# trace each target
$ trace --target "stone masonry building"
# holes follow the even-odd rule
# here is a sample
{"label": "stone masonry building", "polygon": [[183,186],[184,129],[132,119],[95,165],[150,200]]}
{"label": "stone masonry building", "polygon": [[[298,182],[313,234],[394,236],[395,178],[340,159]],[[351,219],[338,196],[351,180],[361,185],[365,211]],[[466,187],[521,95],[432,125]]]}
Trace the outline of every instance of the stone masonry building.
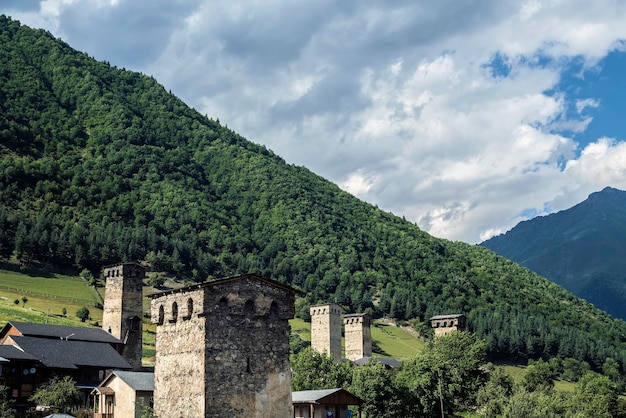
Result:
{"label": "stone masonry building", "polygon": [[143,280],[145,276],[145,269],[137,263],[120,263],[102,268],[106,279],[105,296],[103,312],[102,328],[110,333],[124,343],[122,355],[136,372],[142,369],[142,323],[143,305],[142,294]]}
{"label": "stone masonry building", "polygon": [[311,326],[311,345],[312,349],[320,353],[324,353],[332,357],[333,361],[340,361],[342,357],[342,320],[341,322],[342,309],[339,305],[332,303],[327,303],[329,304],[310,306]]}
{"label": "stone masonry building", "polygon": [[363,313],[358,313],[356,314],[352,314],[344,315],[343,319],[345,332],[345,356],[347,360],[354,361],[366,357],[372,357],[371,317],[367,314]]}
{"label": "stone masonry building", "polygon": [[461,314],[451,314],[449,315],[442,315],[434,316],[430,318],[430,322],[431,326],[434,330],[435,336],[446,335],[452,332],[457,330],[461,331],[465,329],[466,325],[466,319],[465,315]]}
{"label": "stone masonry building", "polygon": [[154,401],[155,418],[205,417],[218,418],[247,417],[268,418],[287,417],[291,416],[291,386],[289,352],[289,319],[294,318],[296,290],[281,283],[252,274],[246,274],[207,282],[151,295],[151,321],[156,324],[156,347]]}

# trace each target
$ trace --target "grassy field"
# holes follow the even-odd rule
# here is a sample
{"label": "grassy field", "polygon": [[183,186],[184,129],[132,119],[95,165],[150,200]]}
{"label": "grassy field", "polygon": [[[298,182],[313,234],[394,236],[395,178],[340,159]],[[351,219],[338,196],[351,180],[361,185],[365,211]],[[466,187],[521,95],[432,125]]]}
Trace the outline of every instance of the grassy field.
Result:
{"label": "grassy field", "polygon": [[[518,383],[522,382],[526,373],[526,367],[521,365],[507,364],[500,364],[495,367],[502,367],[508,375],[512,377],[515,382]],[[562,380],[555,380],[554,382],[555,384],[554,389],[560,391],[569,392],[573,392],[575,387],[575,383]]]}
{"label": "grassy field", "polygon": [[[4,324],[9,320],[45,323],[56,323],[68,325],[81,325],[80,321],[75,316],[76,311],[82,307],[87,307],[90,312],[91,322],[102,322],[102,310],[95,306],[101,301],[94,290],[88,284],[78,277],[55,275],[40,277],[14,271],[0,270],[0,323]],[[62,314],[64,307],[67,312],[64,318]],[[23,297],[27,297],[27,303],[22,302]]]}

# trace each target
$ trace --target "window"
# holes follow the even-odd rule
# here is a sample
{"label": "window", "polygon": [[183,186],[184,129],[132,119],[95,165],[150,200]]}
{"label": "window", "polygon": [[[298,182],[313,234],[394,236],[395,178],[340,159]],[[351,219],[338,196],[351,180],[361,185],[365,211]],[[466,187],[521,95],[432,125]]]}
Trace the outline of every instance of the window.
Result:
{"label": "window", "polygon": [[254,304],[255,303],[251,300],[247,300],[244,305],[244,312],[247,314],[253,314],[255,309]]}
{"label": "window", "polygon": [[157,324],[160,325],[162,325],[164,322],[164,308],[161,304],[159,307],[158,321]]}
{"label": "window", "polygon": [[187,301],[187,314],[183,319],[187,320],[191,319],[193,312],[193,299],[191,298],[190,297]]}
{"label": "window", "polygon": [[176,322],[178,317],[178,306],[176,302],[173,302],[172,305],[172,314],[170,322]]}

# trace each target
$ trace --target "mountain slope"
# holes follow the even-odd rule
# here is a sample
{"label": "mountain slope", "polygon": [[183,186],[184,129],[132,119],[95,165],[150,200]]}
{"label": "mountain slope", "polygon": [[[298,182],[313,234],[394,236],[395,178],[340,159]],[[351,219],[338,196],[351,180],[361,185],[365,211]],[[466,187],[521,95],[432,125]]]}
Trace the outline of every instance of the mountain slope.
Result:
{"label": "mountain slope", "polygon": [[171,272],[182,280],[198,281],[239,273],[256,272],[300,288],[306,297],[297,306],[298,314],[306,317],[309,303],[337,301],[350,312],[368,311],[402,320],[425,320],[434,314],[464,312],[469,316],[471,328],[488,342],[490,353],[528,357],[560,355],[585,359],[598,368],[609,355],[626,364],[626,323],[613,319],[558,286],[484,248],[434,238],[404,220],[357,199],[304,168],[287,164],[279,157],[190,108],[149,77],[109,66],[74,50],[45,31],[31,29],[5,17],[0,17],[0,146],[0,258],[16,257],[24,263],[46,264],[58,268],[89,268],[96,274],[102,265],[125,260],[147,260],[154,270]]}
{"label": "mountain slope", "polygon": [[525,266],[545,277],[563,286],[572,292],[617,317],[626,319],[626,238],[626,192],[608,187],[603,190],[592,194],[583,202],[569,209],[548,216],[536,218],[519,224],[506,234],[491,238],[481,245]]}

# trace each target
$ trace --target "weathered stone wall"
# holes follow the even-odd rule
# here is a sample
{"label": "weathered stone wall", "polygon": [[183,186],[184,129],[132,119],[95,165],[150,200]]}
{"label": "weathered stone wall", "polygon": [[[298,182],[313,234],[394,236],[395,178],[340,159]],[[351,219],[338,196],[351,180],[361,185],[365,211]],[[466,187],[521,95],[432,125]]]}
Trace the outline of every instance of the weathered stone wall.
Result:
{"label": "weathered stone wall", "polygon": [[331,303],[329,304],[312,306],[310,309],[311,323],[311,345],[312,349],[320,353],[324,353],[331,356],[336,361],[341,361],[341,328],[342,324],[341,320],[342,308],[336,304]]}
{"label": "weathered stone wall", "polygon": [[[169,417],[251,417],[266,418],[289,417],[291,413],[291,390],[289,356],[289,321],[294,315],[294,292],[251,277],[245,277],[235,280],[224,281],[217,284],[205,283],[152,299],[152,321],[157,324],[155,378],[155,415],[160,418]],[[194,311],[189,319],[180,318],[187,312],[183,308],[191,297],[193,301]],[[178,319],[173,318],[174,302],[178,312]]]}
{"label": "weathered stone wall", "polygon": [[352,314],[344,316],[345,338],[345,355],[347,359],[352,361],[360,359],[364,357],[372,357],[372,351],[371,324],[371,317],[367,314]]}
{"label": "weathered stone wall", "polygon": [[103,268],[103,273],[106,281],[102,328],[121,340],[125,342],[122,355],[131,365],[136,370],[142,370],[142,323],[143,309],[142,290],[145,271],[143,267],[135,263],[121,263]]}
{"label": "weathered stone wall", "polygon": [[192,291],[173,293],[151,301],[151,321],[157,324],[155,343],[156,350],[154,404],[155,416],[163,418],[168,417],[205,417],[205,407],[204,398],[205,394],[204,363],[204,338],[207,319],[202,314],[204,289],[197,289]]}

